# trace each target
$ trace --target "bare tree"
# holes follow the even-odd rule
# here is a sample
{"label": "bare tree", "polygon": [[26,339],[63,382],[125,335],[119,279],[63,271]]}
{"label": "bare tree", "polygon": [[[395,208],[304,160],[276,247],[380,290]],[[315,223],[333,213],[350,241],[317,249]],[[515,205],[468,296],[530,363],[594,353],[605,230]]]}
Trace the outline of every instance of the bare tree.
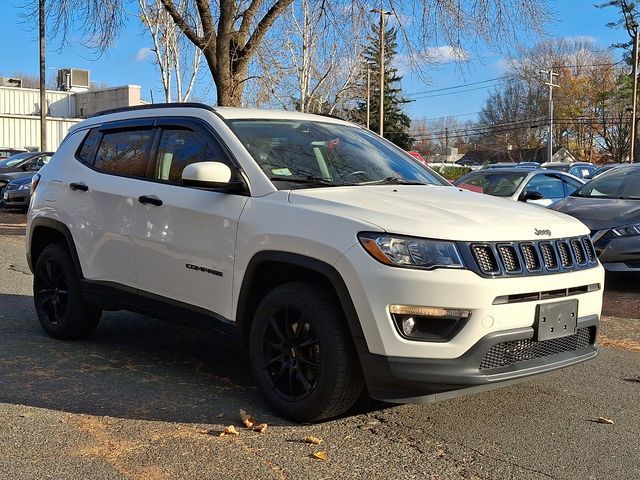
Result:
{"label": "bare tree", "polygon": [[[153,43],[153,48],[165,95],[165,102],[172,102],[172,92],[175,92],[175,101],[184,102],[188,100],[193,90],[198,74],[202,56],[202,51],[188,42],[159,0],[154,0],[150,3],[145,0],[138,0],[142,23],[150,35]],[[183,0],[176,4],[176,8],[184,15],[188,6],[187,0]]]}
{"label": "bare tree", "polygon": [[[423,73],[430,56],[428,46],[441,39],[455,51],[464,52],[466,47],[473,47],[480,40],[489,45],[504,49],[516,44],[527,32],[539,32],[550,17],[546,0],[434,0],[391,0],[387,3],[397,19],[402,45],[407,52],[411,65]],[[243,90],[247,81],[250,64],[265,41],[268,34],[295,0],[188,0],[188,7],[181,11],[179,0],[160,0],[165,9],[180,30],[192,44],[202,52],[216,87],[218,104],[236,106],[242,104]],[[126,0],[47,0],[47,13],[53,25],[53,33],[61,35],[64,41],[74,25],[80,24],[78,30],[84,33],[89,45],[103,52],[120,31],[124,22]],[[327,2],[322,0],[315,0],[332,12],[333,20],[338,24],[350,21],[349,13],[353,11],[367,11],[370,7],[364,0]],[[528,30],[523,31],[521,19],[526,19]]]}

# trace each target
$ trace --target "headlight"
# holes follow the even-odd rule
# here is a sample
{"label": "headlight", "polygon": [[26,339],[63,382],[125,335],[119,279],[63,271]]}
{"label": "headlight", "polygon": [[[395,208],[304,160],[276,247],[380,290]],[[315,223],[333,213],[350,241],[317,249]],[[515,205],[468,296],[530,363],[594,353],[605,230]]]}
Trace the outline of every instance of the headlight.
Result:
{"label": "headlight", "polygon": [[457,248],[453,242],[399,236],[381,233],[359,233],[358,239],[366,251],[374,258],[382,263],[393,266],[426,269],[441,268],[463,268],[464,266]]}
{"label": "headlight", "polygon": [[640,224],[636,224],[634,225],[630,225],[613,228],[612,231],[616,236],[631,236],[640,235]]}
{"label": "headlight", "polygon": [[29,190],[30,188],[30,183],[26,183],[28,184],[22,184],[16,189],[19,190]]}

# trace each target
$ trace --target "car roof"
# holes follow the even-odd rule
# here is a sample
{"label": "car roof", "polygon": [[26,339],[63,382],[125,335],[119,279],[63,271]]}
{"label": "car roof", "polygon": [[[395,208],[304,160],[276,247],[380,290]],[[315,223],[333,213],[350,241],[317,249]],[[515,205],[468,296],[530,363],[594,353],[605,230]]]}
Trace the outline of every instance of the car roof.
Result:
{"label": "car roof", "polygon": [[195,110],[204,110],[215,114],[225,120],[272,120],[276,119],[300,121],[310,121],[349,125],[353,124],[334,116],[310,114],[293,111],[248,108],[230,107],[212,107],[205,104],[184,102],[186,103],[165,103],[149,104],[117,108],[99,112],[83,122],[83,124],[99,124],[108,121],[154,116],[159,116],[163,114],[175,114],[177,110],[190,110],[195,113]]}

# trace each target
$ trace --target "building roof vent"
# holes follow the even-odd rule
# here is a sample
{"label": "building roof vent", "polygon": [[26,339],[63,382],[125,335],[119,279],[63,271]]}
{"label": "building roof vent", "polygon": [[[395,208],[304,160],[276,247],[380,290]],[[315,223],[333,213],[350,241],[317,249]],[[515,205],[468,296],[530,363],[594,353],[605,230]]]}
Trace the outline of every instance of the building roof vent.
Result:
{"label": "building roof vent", "polygon": [[58,89],[62,91],[81,92],[87,91],[90,85],[89,70],[79,69],[60,69],[58,72]]}

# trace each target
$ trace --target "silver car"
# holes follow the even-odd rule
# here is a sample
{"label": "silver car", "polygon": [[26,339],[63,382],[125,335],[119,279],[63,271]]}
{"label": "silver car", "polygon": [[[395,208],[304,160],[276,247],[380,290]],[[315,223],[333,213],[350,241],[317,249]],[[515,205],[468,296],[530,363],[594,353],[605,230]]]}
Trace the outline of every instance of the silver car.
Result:
{"label": "silver car", "polygon": [[515,201],[520,201],[547,206],[551,205],[571,194],[583,185],[584,181],[567,173],[542,169],[528,171],[520,168],[502,168],[504,169],[482,170],[472,172],[455,181],[454,185],[465,189],[494,196],[509,198]]}

